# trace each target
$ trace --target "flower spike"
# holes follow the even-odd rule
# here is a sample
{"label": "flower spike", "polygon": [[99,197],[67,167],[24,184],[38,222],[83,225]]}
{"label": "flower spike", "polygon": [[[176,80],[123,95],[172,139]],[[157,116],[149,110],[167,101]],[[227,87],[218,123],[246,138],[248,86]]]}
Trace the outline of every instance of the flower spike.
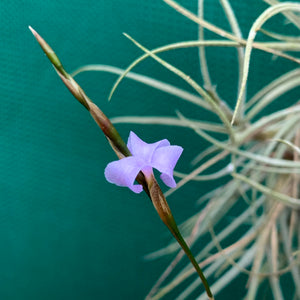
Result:
{"label": "flower spike", "polygon": [[[120,160],[111,163],[106,167],[105,174],[107,180],[121,186],[126,186],[136,193],[141,192],[143,188],[150,198],[161,219],[170,231],[182,248],[190,260],[202,281],[208,296],[210,300],[214,299],[207,281],[202,271],[180,233],[167,202],[152,172],[152,168],[155,168],[161,172],[161,179],[167,186],[172,187],[177,186],[173,177],[173,170],[183,150],[180,146],[171,146],[167,139],[152,144],[148,144],[141,140],[131,131],[127,146],[115,128],[106,116],[88,97],[72,76],[66,72],[56,54],[41,36],[33,29],[29,28],[53,65],[56,71],[64,83],[77,100],[88,110],[107,138],[110,144]],[[135,178],[141,185],[134,185]]]}

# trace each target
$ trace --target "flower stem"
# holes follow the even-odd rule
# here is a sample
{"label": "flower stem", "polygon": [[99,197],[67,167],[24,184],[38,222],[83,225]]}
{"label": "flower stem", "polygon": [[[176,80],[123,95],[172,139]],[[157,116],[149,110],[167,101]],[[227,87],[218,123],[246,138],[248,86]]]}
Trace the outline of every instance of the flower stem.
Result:
{"label": "flower stem", "polygon": [[145,176],[146,181],[148,185],[151,200],[161,219],[170,231],[186,254],[197,272],[203,284],[209,299],[211,300],[215,299],[211,291],[207,280],[203,272],[196,261],[192,253],[181,234],[176,223],[169,206],[156,180],[155,179],[153,174],[150,176]]}
{"label": "flower stem", "polygon": [[198,274],[203,284],[206,291],[207,295],[210,300],[213,300],[214,298],[209,286],[208,282],[204,274],[199,265],[196,261],[190,249],[186,243],[179,230],[175,222],[174,218],[171,218],[169,222],[170,225],[167,225],[168,229],[169,229],[188,257]]}

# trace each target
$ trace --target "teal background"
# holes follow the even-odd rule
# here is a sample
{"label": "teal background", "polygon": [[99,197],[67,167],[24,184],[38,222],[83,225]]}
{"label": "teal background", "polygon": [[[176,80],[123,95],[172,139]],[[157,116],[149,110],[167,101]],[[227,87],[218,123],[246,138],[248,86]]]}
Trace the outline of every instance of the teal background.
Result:
{"label": "teal background", "polygon": [[[106,164],[115,158],[103,135],[83,107],[76,102],[57,76],[28,29],[29,24],[38,31],[55,50],[67,70],[71,71],[84,64],[100,63],[124,68],[142,52],[121,34],[126,32],[150,49],[169,43],[197,38],[197,26],[174,11],[160,0],[90,1],[77,0],[71,1],[14,1],[2,0],[0,4],[0,168],[0,299],[113,299],[143,299],[171,258],[167,257],[151,262],[143,260],[143,256],[169,243],[171,239],[146,196],[136,195],[124,188],[118,188],[106,182],[103,173]],[[88,94],[108,116],[135,115],[167,115],[174,116],[176,108],[189,117],[208,118],[205,112],[176,98],[125,79],[110,102],[106,101],[109,91],[116,79],[115,75],[94,72],[79,75],[77,79]],[[121,135],[126,139],[131,129],[148,142],[153,142],[166,137],[171,143],[182,145],[185,150],[177,170],[190,171],[189,161],[207,145],[200,140],[196,140],[189,130],[153,126],[117,125]],[[235,49],[216,49],[209,54],[212,78],[223,98],[233,105],[236,97],[236,69]],[[170,205],[179,224],[194,211],[197,197],[214,185],[200,184],[191,184],[170,198]],[[248,89],[250,94],[274,77],[289,68],[291,64],[273,64],[271,57],[259,53],[250,66],[258,68],[250,73],[251,84]],[[196,49],[188,49],[161,55],[201,83]],[[259,1],[232,1],[245,36],[251,23],[266,6]],[[190,90],[183,82],[156,63],[149,60],[134,70]],[[217,1],[207,1],[207,18],[228,30],[228,25]],[[184,1],[179,2],[196,13],[196,1]]]}

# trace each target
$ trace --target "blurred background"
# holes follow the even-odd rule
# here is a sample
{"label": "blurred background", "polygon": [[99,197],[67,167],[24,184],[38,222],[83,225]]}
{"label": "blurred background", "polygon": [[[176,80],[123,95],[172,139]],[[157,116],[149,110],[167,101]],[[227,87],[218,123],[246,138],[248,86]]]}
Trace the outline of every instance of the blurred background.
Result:
{"label": "blurred background", "polygon": [[[14,1],[2,0],[0,6],[0,178],[0,299],[143,299],[172,257],[166,257],[153,261],[144,260],[145,255],[170,243],[172,239],[145,194],[136,195],[124,188],[119,188],[106,182],[103,172],[106,165],[116,158],[102,133],[86,111],[65,88],[28,29],[29,24],[42,35],[55,51],[69,72],[83,65],[99,63],[124,68],[134,59],[143,53],[121,34],[126,32],[148,48],[153,48],[174,42],[197,39],[197,26],[159,0],[91,1],[76,0],[57,1]],[[127,115],[152,116],[159,115],[174,116],[177,109],[186,116],[200,119],[206,117],[205,112],[177,98],[127,79],[123,81],[109,103],[108,94],[117,77],[109,73],[92,72],[78,75],[76,79],[95,103],[110,117]],[[131,129],[147,142],[153,142],[165,138],[185,148],[177,169],[184,172],[191,171],[190,161],[207,146],[201,139],[196,141],[191,130],[147,125],[120,125],[116,126],[126,141]],[[213,80],[224,99],[234,106],[237,92],[236,50],[232,49],[214,49],[208,55]],[[195,211],[196,201],[201,194],[215,186],[204,183],[191,184],[170,197],[169,202],[178,223],[183,221]],[[289,67],[289,62],[285,65],[274,64],[271,56],[257,52],[256,58],[251,61],[249,95],[253,93]],[[184,49],[161,55],[201,83],[197,49]],[[245,38],[251,24],[267,5],[258,0],[232,1]],[[174,75],[149,58],[133,71],[153,77],[191,91],[189,87]],[[229,31],[228,25],[218,1],[207,1],[205,14],[207,19]],[[197,1],[181,0],[180,4],[197,13]]]}

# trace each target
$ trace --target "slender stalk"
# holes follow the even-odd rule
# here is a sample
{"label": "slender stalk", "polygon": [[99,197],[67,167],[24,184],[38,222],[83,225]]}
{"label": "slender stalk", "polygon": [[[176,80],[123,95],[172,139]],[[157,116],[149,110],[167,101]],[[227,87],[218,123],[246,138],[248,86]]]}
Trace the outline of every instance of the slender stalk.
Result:
{"label": "slender stalk", "polygon": [[177,241],[180,245],[188,257],[198,274],[203,284],[206,291],[207,295],[210,300],[213,300],[214,298],[209,286],[208,282],[203,272],[196,261],[192,253],[181,234],[177,226],[168,204],[157,182],[152,173],[151,176],[147,176],[145,177],[148,184],[149,189],[152,202],[159,215],[161,219],[168,228]]}
{"label": "slender stalk", "polygon": [[204,286],[209,299],[214,299],[214,297],[213,296],[206,278],[198,263],[196,261],[191,251],[186,243],[177,227],[175,220],[172,227],[172,229],[168,226],[169,229],[188,257],[192,264],[196,270]]}

